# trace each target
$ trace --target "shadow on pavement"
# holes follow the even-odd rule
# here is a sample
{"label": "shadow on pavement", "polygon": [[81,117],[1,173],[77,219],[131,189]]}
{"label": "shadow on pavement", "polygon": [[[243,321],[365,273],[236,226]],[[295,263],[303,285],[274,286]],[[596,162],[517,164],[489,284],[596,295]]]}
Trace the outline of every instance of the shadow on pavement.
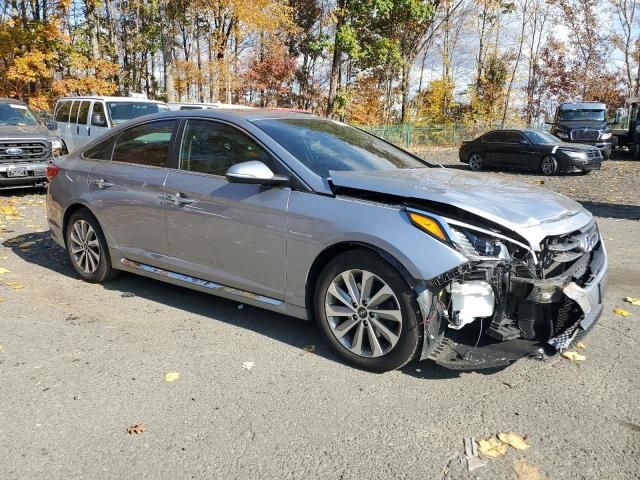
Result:
{"label": "shadow on pavement", "polygon": [[602,202],[582,201],[581,204],[595,216],[621,219],[636,220],[640,220],[640,205],[632,205]]}
{"label": "shadow on pavement", "polygon": [[[239,310],[240,303],[189,289],[172,285],[156,280],[128,273],[124,273],[119,277],[102,285],[105,289],[122,293],[123,298],[132,295],[197,315],[240,327],[300,349],[300,355],[317,355],[344,365],[349,368],[331,349],[324,341],[315,324],[273,312],[245,305]],[[48,231],[43,231],[19,235],[5,240],[2,245],[11,249],[19,257],[25,261],[75,279],[79,278],[71,265],[66,252],[52,240]],[[460,372],[449,370],[430,361],[420,362],[413,361],[399,371],[417,378],[430,379],[443,379],[459,377]],[[312,353],[302,350],[306,345],[314,345],[316,350]]]}

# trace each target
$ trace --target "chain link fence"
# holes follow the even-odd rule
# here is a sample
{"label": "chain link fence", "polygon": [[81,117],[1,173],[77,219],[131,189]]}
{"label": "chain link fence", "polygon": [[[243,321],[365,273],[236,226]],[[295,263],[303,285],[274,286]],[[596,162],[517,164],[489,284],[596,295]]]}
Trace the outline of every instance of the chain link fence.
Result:
{"label": "chain link fence", "polygon": [[363,126],[361,128],[382,138],[392,143],[409,148],[417,148],[431,146],[459,146],[462,141],[471,140],[487,130],[486,128],[478,127],[469,127],[460,125],[440,126],[434,126],[424,127],[405,124],[403,125]]}

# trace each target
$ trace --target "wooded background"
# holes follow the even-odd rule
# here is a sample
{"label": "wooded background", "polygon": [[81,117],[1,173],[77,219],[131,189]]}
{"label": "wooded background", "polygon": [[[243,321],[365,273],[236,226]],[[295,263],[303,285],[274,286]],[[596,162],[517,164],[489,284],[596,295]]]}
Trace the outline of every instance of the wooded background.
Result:
{"label": "wooded background", "polygon": [[621,107],[626,97],[638,94],[640,69],[639,14],[635,0],[429,0],[0,0],[0,95],[27,100],[36,110],[48,110],[57,96],[80,94],[128,95],[138,93],[166,101],[218,101],[259,106],[299,108],[365,125],[408,123],[419,125],[537,125],[558,101],[580,99],[606,101],[611,108]]}

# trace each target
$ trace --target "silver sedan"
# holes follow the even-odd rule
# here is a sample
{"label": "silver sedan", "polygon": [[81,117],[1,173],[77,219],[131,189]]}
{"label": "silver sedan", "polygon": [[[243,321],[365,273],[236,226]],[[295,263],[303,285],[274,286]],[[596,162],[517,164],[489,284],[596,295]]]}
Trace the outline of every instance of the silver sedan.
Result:
{"label": "silver sedan", "polygon": [[429,358],[449,368],[466,369],[502,366],[529,354],[544,356],[557,353],[582,337],[601,316],[608,258],[592,215],[570,199],[539,188],[435,166],[375,136],[342,123],[306,114],[258,110],[169,112],[135,119],[49,166],[48,219],[53,239],[65,248],[78,275],[89,282],[104,282],[126,271],[317,322],[326,339],[340,357],[353,366],[378,372],[399,368],[416,357]]}

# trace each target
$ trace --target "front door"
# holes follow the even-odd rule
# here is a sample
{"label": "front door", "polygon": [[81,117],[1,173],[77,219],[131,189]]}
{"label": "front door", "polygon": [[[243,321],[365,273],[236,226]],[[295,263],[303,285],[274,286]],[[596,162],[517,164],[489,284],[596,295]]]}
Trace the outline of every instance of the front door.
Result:
{"label": "front door", "polygon": [[[96,215],[112,238],[112,242],[125,258],[159,267],[163,266],[163,257],[167,255],[168,249],[164,217],[164,198],[163,185],[168,172],[166,167],[177,124],[177,120],[158,120],[133,126],[121,132],[115,139],[110,161],[97,162],[89,177],[90,190]],[[104,143],[111,142],[109,137]]]}
{"label": "front door", "polygon": [[165,214],[171,261],[176,271],[238,289],[280,300],[284,299],[285,280],[286,228],[286,210],[290,193],[290,188],[231,183],[224,176],[230,165],[251,160],[261,160],[277,173],[281,173],[283,168],[266,150],[244,132],[230,125],[208,120],[189,119],[186,123],[180,146],[179,161],[180,169],[170,171],[165,184],[166,199]]}

